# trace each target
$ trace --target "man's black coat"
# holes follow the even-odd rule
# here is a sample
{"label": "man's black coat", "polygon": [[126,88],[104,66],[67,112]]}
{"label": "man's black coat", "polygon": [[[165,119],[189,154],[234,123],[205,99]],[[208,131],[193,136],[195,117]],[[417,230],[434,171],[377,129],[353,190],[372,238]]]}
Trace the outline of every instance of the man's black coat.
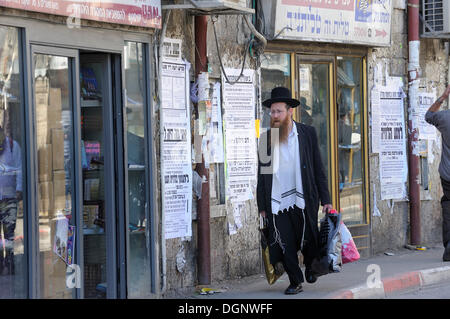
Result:
{"label": "man's black coat", "polygon": [[[322,162],[315,128],[311,126],[295,122],[297,128],[298,134],[300,153],[302,181],[305,204],[306,226],[306,231],[305,238],[308,239],[308,249],[310,253],[318,253],[319,232],[318,225],[318,221],[319,199],[322,205],[331,204],[328,186],[327,177]],[[257,192],[257,203],[259,211],[265,211],[270,225],[272,220],[271,201],[272,186],[271,161],[270,130],[261,136],[259,150],[261,156],[259,158]],[[274,264],[280,257],[272,256],[271,250],[271,263]],[[264,157],[264,148],[266,144],[267,150]],[[268,160],[266,163],[262,162],[266,156]],[[293,163],[293,165],[300,165],[300,163]]]}

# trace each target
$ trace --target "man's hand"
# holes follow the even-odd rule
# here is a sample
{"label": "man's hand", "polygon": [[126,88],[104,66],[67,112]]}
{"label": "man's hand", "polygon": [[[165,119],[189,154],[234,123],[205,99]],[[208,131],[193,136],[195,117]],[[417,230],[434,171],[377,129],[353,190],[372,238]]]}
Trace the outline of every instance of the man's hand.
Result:
{"label": "man's hand", "polygon": [[332,208],[333,210],[333,206],[331,204],[327,204],[323,206],[323,213],[325,214],[331,210]]}
{"label": "man's hand", "polygon": [[259,212],[262,217],[266,218],[266,212],[265,211],[261,211]]}

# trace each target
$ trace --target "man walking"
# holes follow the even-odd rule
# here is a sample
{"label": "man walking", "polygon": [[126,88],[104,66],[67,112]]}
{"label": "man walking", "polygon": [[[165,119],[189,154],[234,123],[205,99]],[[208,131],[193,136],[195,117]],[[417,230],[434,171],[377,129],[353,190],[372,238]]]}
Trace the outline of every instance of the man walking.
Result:
{"label": "man walking", "polygon": [[441,105],[445,99],[447,99],[450,94],[450,84],[446,89],[442,96],[437,99],[429,108],[425,115],[426,122],[433,125],[441,132],[442,140],[442,150],[441,159],[439,167],[439,172],[443,191],[443,195],[441,199],[443,222],[443,244],[445,248],[443,256],[443,261],[450,261],[450,110],[439,111]]}
{"label": "man walking", "polygon": [[[301,250],[304,258],[306,282],[312,283],[317,280],[311,269],[312,260],[319,254],[318,245],[319,241],[318,218],[319,200],[323,206],[324,212],[332,208],[327,181],[318,146],[317,134],[314,127],[295,122],[292,118],[294,109],[301,103],[297,100],[291,98],[290,90],[284,87],[275,87],[271,93],[271,98],[263,102],[263,106],[270,107],[271,129],[261,137],[257,190],[257,203],[260,214],[267,219],[269,228],[269,245],[270,263],[276,267],[281,262],[289,278],[290,284],[284,293],[289,294],[296,294],[302,291],[302,283],[304,279],[298,260],[297,252]],[[265,156],[261,156],[265,151],[268,156],[265,162]]]}

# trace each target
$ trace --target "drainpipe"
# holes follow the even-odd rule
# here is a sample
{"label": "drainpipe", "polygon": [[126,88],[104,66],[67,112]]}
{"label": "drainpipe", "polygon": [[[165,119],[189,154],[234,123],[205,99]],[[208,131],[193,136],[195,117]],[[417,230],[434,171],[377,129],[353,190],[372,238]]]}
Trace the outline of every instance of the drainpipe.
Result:
{"label": "drainpipe", "polygon": [[[168,10],[165,15],[162,28],[159,42],[158,63],[158,73],[157,77],[158,85],[158,91],[160,114],[160,123],[162,123],[162,113],[161,109],[162,97],[162,86],[161,88],[162,81],[161,77],[162,69],[163,49],[163,45],[168,24],[171,12],[171,10]],[[160,294],[164,294],[166,292],[167,284],[167,267],[166,248],[165,225],[165,214],[164,209],[161,209],[161,259],[162,263],[161,286]],[[164,144],[163,143],[163,136],[164,135],[160,134],[160,145]],[[163,195],[164,193],[164,183],[161,183],[161,189]],[[163,181],[163,176],[161,176],[161,180]]]}
{"label": "drainpipe", "polygon": [[[209,176],[209,172],[202,155],[202,162],[196,164],[196,171],[204,181],[206,176],[206,182],[202,182],[202,190],[201,197],[197,202],[197,215],[198,227],[197,231],[198,239],[198,261],[198,285],[209,285],[211,281],[210,242],[210,229]],[[196,76],[203,72],[208,72],[207,67],[207,16],[195,16],[195,44],[197,48],[195,51],[195,70]]]}
{"label": "drainpipe", "polygon": [[408,75],[408,93],[409,97],[408,114],[408,136],[409,172],[409,190],[410,212],[410,241],[411,245],[417,245],[421,243],[420,200],[419,169],[420,160],[418,146],[418,125],[417,121],[414,117],[418,108],[417,103],[417,96],[419,85],[419,70],[420,66],[419,61],[420,42],[419,35],[419,0],[408,0],[408,34],[409,52]]}

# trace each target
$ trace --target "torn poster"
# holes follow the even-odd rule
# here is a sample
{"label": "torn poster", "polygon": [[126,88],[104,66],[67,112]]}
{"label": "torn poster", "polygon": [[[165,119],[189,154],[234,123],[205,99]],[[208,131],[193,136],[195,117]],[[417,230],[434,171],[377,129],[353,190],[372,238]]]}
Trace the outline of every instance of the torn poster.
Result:
{"label": "torn poster", "polygon": [[[257,172],[257,154],[255,122],[255,99],[254,76],[254,70],[249,69],[245,69],[238,82],[234,84],[227,83],[225,77],[222,78],[223,88],[223,95],[224,119],[226,154],[227,168],[226,195],[232,202],[237,201],[242,202],[253,198],[252,190],[256,184]],[[242,70],[237,69],[225,69],[229,81],[235,81]]]}
{"label": "torn poster", "polygon": [[192,236],[192,197],[191,136],[189,102],[189,84],[186,80],[189,75],[190,63],[175,63],[163,62],[162,67],[162,80],[161,131],[161,158],[162,202],[162,208],[164,212],[165,237],[168,239],[188,236]]}
{"label": "torn poster", "polygon": [[417,116],[416,124],[418,122],[419,135],[419,139],[435,140],[437,135],[435,126],[428,124],[425,120],[425,114],[429,108],[434,102],[436,99],[436,94],[432,93],[418,92],[418,108],[415,115]]}
{"label": "torn poster", "polygon": [[210,147],[210,153],[211,162],[216,163],[224,163],[223,137],[222,118],[221,99],[220,82],[214,83],[212,102],[211,125],[211,139],[209,143]]}

